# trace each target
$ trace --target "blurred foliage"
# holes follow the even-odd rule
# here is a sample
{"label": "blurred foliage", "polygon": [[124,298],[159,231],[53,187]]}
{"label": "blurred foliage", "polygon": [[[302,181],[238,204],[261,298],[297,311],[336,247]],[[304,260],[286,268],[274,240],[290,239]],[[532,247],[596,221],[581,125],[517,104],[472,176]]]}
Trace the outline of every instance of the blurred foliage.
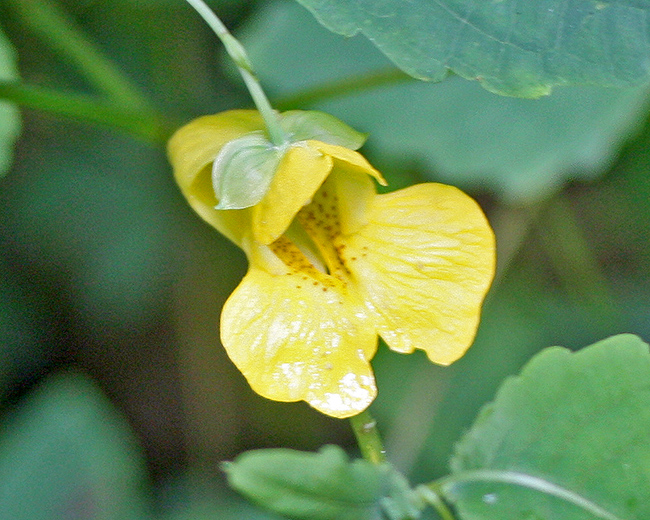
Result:
{"label": "blurred foliage", "polygon": [[[101,419],[109,407],[95,383],[126,418],[146,456],[156,512],[169,520],[269,518],[227,491],[217,463],[250,448],[283,446],[311,451],[328,442],[354,450],[348,424],[319,415],[305,405],[273,403],[254,395],[228,360],[217,340],[220,308],[245,271],[245,257],[192,214],[174,185],[161,142],[154,147],[113,130],[26,108],[11,170],[0,182],[0,407],[5,414],[5,442],[19,435],[19,416],[36,440],[53,435],[76,411],[90,416],[81,432],[107,437],[91,449],[126,450],[114,460],[135,456],[129,442],[109,440],[125,427],[121,419]],[[516,373],[536,351],[551,344],[577,348],[613,333],[632,332],[650,338],[650,247],[650,125],[634,131],[647,118],[646,91],[626,92],[579,89],[537,102],[497,98],[456,77],[440,85],[422,84],[392,75],[394,84],[361,93],[362,83],[340,98],[313,97],[312,87],[383,67],[384,59],[364,42],[342,42],[331,35],[286,29],[281,41],[261,29],[272,8],[265,2],[223,0],[209,2],[233,31],[242,27],[269,92],[289,109],[317,104],[371,135],[366,155],[386,173],[392,188],[431,178],[466,186],[483,204],[497,232],[500,270],[475,344],[465,357],[448,369],[430,365],[422,353],[403,357],[382,347],[373,363],[381,393],[372,408],[385,438],[390,459],[416,483],[446,474],[453,446],[506,376]],[[215,37],[181,0],[52,0],[139,89],[156,109],[173,121],[186,121],[197,115],[250,105],[248,97],[230,73]],[[0,26],[16,48],[21,78],[27,83],[92,95],[94,87],[66,57],[54,51],[11,7],[13,1],[0,3]],[[48,379],[68,367],[89,375],[95,385],[82,376]],[[42,475],[68,461],[43,458]],[[277,27],[295,27],[293,19],[277,18]],[[71,472],[69,476],[90,483],[89,473]],[[49,423],[33,420],[35,406]],[[65,390],[68,408],[55,396]],[[83,445],[73,435],[67,445]],[[0,79],[8,71],[0,61]],[[332,51],[345,43],[350,50]]]}
{"label": "blurred foliage", "polygon": [[[5,174],[11,162],[13,147],[19,132],[20,126],[19,114],[16,106],[8,102],[0,101],[0,177]],[[11,43],[0,30],[0,80],[8,81],[18,78],[15,52]]]}
{"label": "blurred foliage", "polygon": [[6,417],[0,447],[0,511],[4,517],[19,520],[67,520],[71,518],[111,520],[144,520],[148,515],[144,494],[146,481],[143,461],[126,422],[117,415],[109,402],[88,379],[78,374],[61,374],[51,378],[22,404],[17,412]]}

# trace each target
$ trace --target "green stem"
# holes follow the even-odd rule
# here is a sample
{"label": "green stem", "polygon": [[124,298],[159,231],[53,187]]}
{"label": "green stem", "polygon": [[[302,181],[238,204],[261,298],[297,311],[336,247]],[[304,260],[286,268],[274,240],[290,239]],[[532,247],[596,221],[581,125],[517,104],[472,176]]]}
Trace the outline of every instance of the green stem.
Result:
{"label": "green stem", "polygon": [[380,464],[385,462],[385,452],[382,441],[376,426],[376,422],[367,410],[350,418],[352,428],[356,438],[362,455],[364,459],[374,464]]}
{"label": "green stem", "polygon": [[[512,485],[537,491],[556,498],[573,505],[601,520],[621,520],[620,518],[575,492],[538,477],[522,473],[497,470],[470,470],[453,475],[449,475],[427,486],[429,488],[435,487],[442,496],[454,495],[463,486],[479,483]],[[493,499],[498,501],[498,495],[494,494]]]}
{"label": "green stem", "polygon": [[280,126],[277,113],[273,109],[254,72],[251,63],[245,50],[238,40],[234,38],[214,12],[201,0],[186,0],[196,10],[223,43],[227,52],[238,68],[258,110],[265,122],[271,142],[278,147],[289,141],[286,134]]}
{"label": "green stem", "polygon": [[146,110],[139,110],[104,101],[88,95],[63,92],[53,89],[17,82],[0,82],[0,98],[20,105],[27,108],[40,110],[88,122],[108,125],[119,129],[133,136],[151,144],[162,145],[171,134],[175,126],[170,122],[164,120],[156,114]]}
{"label": "green stem", "polygon": [[69,17],[51,2],[40,0],[9,0],[26,25],[28,26],[56,52],[73,62],[93,85],[121,104],[135,108],[144,109],[150,106],[148,101],[121,71],[109,60],[102,53]]}
{"label": "green stem", "polygon": [[275,101],[276,106],[281,110],[285,110],[298,107],[310,106],[323,101],[387,85],[391,85],[414,81],[416,80],[400,70],[392,67],[335,81],[280,98]]}
{"label": "green stem", "polygon": [[418,486],[416,489],[418,496],[426,503],[434,508],[442,520],[456,520],[456,518],[451,510],[442,497],[440,490],[435,482],[430,484]]}

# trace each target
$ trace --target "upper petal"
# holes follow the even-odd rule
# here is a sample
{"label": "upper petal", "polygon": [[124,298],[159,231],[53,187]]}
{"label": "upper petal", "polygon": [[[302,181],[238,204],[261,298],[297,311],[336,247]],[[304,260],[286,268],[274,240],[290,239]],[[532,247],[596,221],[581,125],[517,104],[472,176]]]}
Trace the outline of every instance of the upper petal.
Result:
{"label": "upper petal", "polygon": [[377,320],[377,330],[392,350],[410,353],[416,348],[425,350],[431,361],[445,365],[461,357],[473,340],[478,326],[481,304],[493,278],[495,266],[495,247],[493,233],[478,204],[458,189],[430,182],[376,197],[367,214],[368,224],[353,235],[345,237],[344,260]]}
{"label": "upper petal", "polygon": [[346,163],[348,169],[356,170],[371,176],[376,179],[378,183],[385,186],[387,183],[379,171],[374,168],[361,154],[357,152],[344,147],[330,144],[319,141],[311,140],[307,142],[309,146],[323,154],[328,155],[337,160]]}
{"label": "upper petal", "polygon": [[253,209],[253,232],[257,241],[263,244],[269,244],[274,241],[285,232],[298,212],[313,196],[331,171],[333,162],[329,156],[322,154],[303,143],[297,143],[289,148],[282,158],[268,191],[261,201]]}
{"label": "upper petal", "polygon": [[352,416],[364,410],[376,396],[375,382],[369,362],[377,347],[377,334],[363,316],[364,310],[359,303],[347,297],[344,291],[314,283],[311,279],[296,272],[280,275],[274,275],[253,266],[225,304],[221,319],[221,338],[229,356],[258,394],[277,401],[291,401],[304,400],[323,413],[340,418]]}
{"label": "upper petal", "polygon": [[251,216],[247,210],[219,211],[214,209],[217,203],[212,184],[210,165],[226,143],[243,135],[264,128],[262,119],[256,110],[234,110],[214,115],[201,117],[180,128],[172,137],[168,144],[168,155],[174,171],[175,178],[183,194],[196,212],[205,220],[230,239],[239,244],[242,225]]}

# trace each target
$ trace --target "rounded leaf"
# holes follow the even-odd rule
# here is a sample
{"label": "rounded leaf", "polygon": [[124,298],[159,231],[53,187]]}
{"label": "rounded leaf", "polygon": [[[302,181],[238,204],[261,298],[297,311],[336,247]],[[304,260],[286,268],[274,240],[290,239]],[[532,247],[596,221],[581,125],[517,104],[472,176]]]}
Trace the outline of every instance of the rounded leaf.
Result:
{"label": "rounded leaf", "polygon": [[575,353],[556,347],[541,352],[528,363],[519,376],[508,379],[500,389],[494,402],[485,407],[472,428],[458,445],[452,463],[452,475],[443,480],[444,496],[455,504],[464,520],[518,520],[525,517],[570,520],[642,520],[650,518],[650,445],[647,441],[647,433],[650,429],[650,355],[647,344],[633,335],[619,335],[604,340]]}

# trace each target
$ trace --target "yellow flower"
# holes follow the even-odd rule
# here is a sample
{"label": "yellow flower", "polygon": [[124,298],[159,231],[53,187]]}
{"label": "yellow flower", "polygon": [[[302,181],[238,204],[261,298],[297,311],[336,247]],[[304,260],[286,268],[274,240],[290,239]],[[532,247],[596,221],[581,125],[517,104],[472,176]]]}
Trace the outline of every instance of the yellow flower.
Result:
{"label": "yellow flower", "polygon": [[211,181],[211,166],[225,143],[264,128],[258,112],[241,110],[199,118],[179,130],[169,142],[169,154],[180,189],[198,214],[245,251],[249,261],[249,271],[224,306],[221,319],[221,339],[230,357],[258,394],[277,401],[304,401],[325,414],[342,418],[364,411],[377,394],[370,362],[380,335],[391,349],[406,354],[422,348],[432,362],[447,365],[462,356],[473,340],[478,324],[481,304],[493,277],[495,258],[493,234],[478,204],[454,187],[432,183],[422,184],[378,196],[372,178],[383,184],[383,178],[358,152],[314,139],[291,143],[282,157],[268,191],[258,203],[246,209],[220,210]]}

